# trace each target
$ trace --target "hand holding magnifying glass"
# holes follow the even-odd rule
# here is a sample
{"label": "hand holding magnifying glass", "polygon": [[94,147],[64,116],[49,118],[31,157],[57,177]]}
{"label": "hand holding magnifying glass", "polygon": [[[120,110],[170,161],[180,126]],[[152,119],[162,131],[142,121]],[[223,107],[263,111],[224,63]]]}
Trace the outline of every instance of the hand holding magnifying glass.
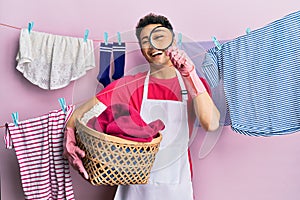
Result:
{"label": "hand holding magnifying glass", "polygon": [[173,46],[174,40],[174,35],[173,31],[167,28],[162,26],[158,26],[153,29],[150,33],[149,40],[152,47],[158,50],[165,50],[167,55],[169,56],[175,68],[177,68],[183,77],[186,84],[187,89],[193,98],[197,96],[197,95],[206,91],[205,87],[199,78],[196,72],[194,64],[184,51],[179,49],[174,45]]}
{"label": "hand holding magnifying glass", "polygon": [[194,66],[194,65],[187,55],[183,50],[179,50],[174,43],[174,35],[173,30],[167,28],[163,26],[156,26],[150,33],[149,39],[150,45],[154,48],[158,50],[166,51],[167,55],[171,57],[170,58],[174,66],[175,67],[181,72],[183,76],[188,76],[189,72],[193,70]]}

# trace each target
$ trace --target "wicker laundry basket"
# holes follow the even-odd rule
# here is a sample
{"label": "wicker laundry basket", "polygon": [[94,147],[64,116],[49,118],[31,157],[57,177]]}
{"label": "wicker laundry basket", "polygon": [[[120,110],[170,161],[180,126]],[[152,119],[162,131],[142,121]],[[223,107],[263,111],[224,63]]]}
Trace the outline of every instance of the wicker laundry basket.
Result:
{"label": "wicker laundry basket", "polygon": [[159,149],[159,145],[162,138],[161,134],[150,142],[146,143],[127,140],[99,132],[86,126],[78,117],[75,121],[75,125],[77,130],[76,135],[76,139],[79,147],[85,151],[86,155],[83,159],[83,164],[89,175],[89,180],[92,185],[112,185],[144,184],[148,183],[149,175],[155,159],[155,156]]}

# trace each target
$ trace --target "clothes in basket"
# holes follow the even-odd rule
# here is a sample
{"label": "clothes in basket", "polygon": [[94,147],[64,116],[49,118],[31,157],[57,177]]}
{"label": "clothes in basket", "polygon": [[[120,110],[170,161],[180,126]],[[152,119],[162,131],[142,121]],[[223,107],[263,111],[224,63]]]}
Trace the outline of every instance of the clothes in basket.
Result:
{"label": "clothes in basket", "polygon": [[119,137],[121,138],[139,142],[151,142],[154,137],[156,136],[159,131],[164,129],[164,123],[158,119],[148,124],[144,122],[140,115],[138,111],[131,106],[124,104],[118,103],[120,104],[114,104],[109,106],[97,117],[92,118],[88,121],[87,126],[101,132]]}

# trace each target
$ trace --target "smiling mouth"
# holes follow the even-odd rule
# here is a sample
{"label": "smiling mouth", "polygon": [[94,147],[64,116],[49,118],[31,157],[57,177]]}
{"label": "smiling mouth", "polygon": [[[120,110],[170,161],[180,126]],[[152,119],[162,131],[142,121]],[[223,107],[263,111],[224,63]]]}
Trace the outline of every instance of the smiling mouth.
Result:
{"label": "smiling mouth", "polygon": [[155,57],[163,54],[163,52],[161,51],[157,51],[155,52],[154,52],[150,54],[152,56],[150,57]]}

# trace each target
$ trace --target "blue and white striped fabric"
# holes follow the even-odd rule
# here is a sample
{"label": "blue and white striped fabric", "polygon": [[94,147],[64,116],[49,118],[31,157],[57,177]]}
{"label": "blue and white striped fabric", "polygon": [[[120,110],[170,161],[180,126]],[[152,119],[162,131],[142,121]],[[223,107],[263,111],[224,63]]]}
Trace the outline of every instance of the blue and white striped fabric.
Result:
{"label": "blue and white striped fabric", "polygon": [[209,84],[211,91],[213,100],[215,104],[220,112],[220,125],[225,126],[231,125],[231,123],[228,109],[225,98],[222,80],[219,80],[218,71],[217,60],[207,52],[207,49],[214,46],[214,42],[184,42],[181,46],[182,50],[184,50],[191,59],[195,65],[197,73],[201,78],[203,75]]}
{"label": "blue and white striped fabric", "polygon": [[225,95],[229,108],[232,129],[243,134],[255,136],[267,136],[288,134],[300,130],[300,10],[272,23],[262,28],[223,44],[221,50],[214,48],[209,50],[213,57],[217,60],[220,76],[224,81],[224,87]]}
{"label": "blue and white striped fabric", "polygon": [[207,52],[205,56],[205,58],[203,62],[202,66],[201,66],[204,73],[204,75],[210,86],[210,87],[214,88],[218,86],[220,80],[219,75],[217,62],[218,62],[215,56],[211,56],[213,55],[209,52]]}

